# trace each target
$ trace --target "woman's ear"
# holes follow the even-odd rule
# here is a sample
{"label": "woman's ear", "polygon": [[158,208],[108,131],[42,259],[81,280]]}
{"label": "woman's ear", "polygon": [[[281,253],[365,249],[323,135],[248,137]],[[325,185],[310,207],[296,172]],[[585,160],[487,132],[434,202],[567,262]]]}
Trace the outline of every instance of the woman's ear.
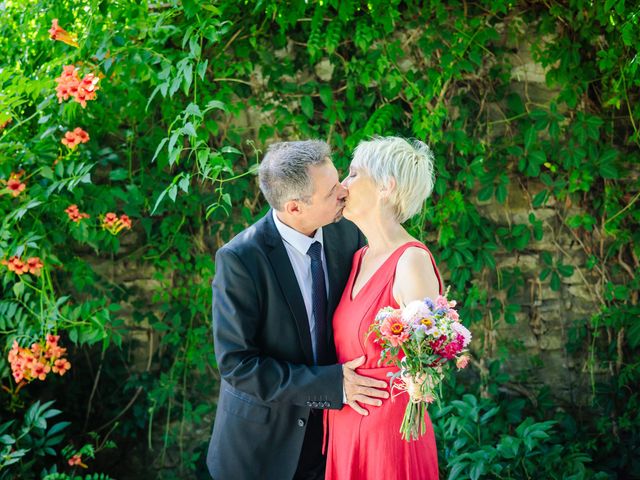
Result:
{"label": "woman's ear", "polygon": [[388,198],[391,194],[396,188],[396,182],[395,178],[391,177],[390,177],[380,189],[380,194],[382,198]]}

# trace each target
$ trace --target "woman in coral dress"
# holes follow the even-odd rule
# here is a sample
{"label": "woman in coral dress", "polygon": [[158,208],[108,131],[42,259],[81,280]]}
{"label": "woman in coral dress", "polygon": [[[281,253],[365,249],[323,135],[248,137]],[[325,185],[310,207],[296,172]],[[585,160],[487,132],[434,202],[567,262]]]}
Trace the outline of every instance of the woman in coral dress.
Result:
{"label": "woman in coral dress", "polygon": [[[432,256],[427,247],[410,236],[400,224],[421,210],[422,204],[433,189],[433,157],[428,147],[420,142],[410,143],[400,138],[388,137],[360,143],[356,149],[348,176],[343,182],[349,191],[343,215],[357,225],[368,239],[368,245],[355,254],[349,280],[333,319],[334,337],[339,364],[364,356],[364,364],[356,370],[360,374],[389,381],[388,374],[396,372],[398,368],[379,365],[380,347],[368,333],[377,312],[384,306],[399,308],[416,299],[433,298],[443,291],[440,276]],[[430,419],[426,417],[427,433],[417,440],[407,442],[401,438],[400,427],[409,396],[394,390],[390,399],[381,400],[381,406],[366,409],[355,399],[347,398],[343,409],[328,411],[328,434],[326,480],[438,480],[438,470],[436,443]]]}

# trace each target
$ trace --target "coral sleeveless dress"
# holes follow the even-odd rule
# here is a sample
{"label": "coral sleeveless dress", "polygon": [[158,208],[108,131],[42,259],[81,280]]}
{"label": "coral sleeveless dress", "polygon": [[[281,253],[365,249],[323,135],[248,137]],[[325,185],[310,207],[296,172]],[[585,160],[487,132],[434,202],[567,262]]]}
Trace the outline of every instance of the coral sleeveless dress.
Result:
{"label": "coral sleeveless dress", "polygon": [[[418,439],[408,442],[402,439],[399,431],[409,395],[402,393],[394,398],[384,399],[380,407],[363,406],[369,411],[369,416],[362,416],[346,405],[340,410],[328,410],[328,434],[326,480],[438,480],[438,461],[434,433],[428,414],[426,419],[427,433]],[[424,245],[418,242],[410,242],[397,248],[356,295],[352,299],[352,289],[366,246],[355,253],[351,273],[343,295],[333,317],[333,326],[338,362],[343,363],[366,354],[366,362],[356,371],[363,375],[389,381],[387,373],[398,371],[394,366],[378,366],[381,348],[366,334],[378,311],[385,306],[399,307],[393,297],[392,291],[398,260],[408,247],[418,247],[426,250],[431,258],[442,293],[442,283],[432,255]]]}

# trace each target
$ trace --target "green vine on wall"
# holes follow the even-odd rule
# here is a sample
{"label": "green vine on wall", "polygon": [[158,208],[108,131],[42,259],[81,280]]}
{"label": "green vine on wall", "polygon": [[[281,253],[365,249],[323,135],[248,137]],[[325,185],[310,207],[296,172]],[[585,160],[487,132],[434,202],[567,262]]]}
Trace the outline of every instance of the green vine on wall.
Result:
{"label": "green vine on wall", "polygon": [[[5,6],[0,35],[0,176],[3,183],[0,258],[5,260],[0,291],[1,381],[9,392],[0,400],[19,414],[39,399],[53,399],[72,422],[67,429],[70,445],[93,444],[88,432],[117,437],[121,452],[153,464],[160,479],[200,472],[208,433],[195,427],[212,424],[217,377],[210,335],[209,291],[215,249],[267,211],[252,174],[266,144],[276,139],[323,138],[333,146],[335,162],[343,171],[357,142],[372,135],[401,135],[426,140],[437,153],[435,194],[409,228],[432,247],[457,298],[465,298],[462,315],[480,338],[472,379],[451,386],[452,404],[433,415],[441,444],[441,466],[448,478],[528,478],[534,470],[579,478],[636,473],[638,398],[632,386],[638,382],[638,241],[640,80],[637,43],[640,11],[623,0],[547,2],[430,2],[327,0],[320,2],[171,2],[149,4],[63,1],[52,7],[45,2]],[[529,326],[543,332],[543,295],[568,295],[574,288],[586,293],[590,310],[568,327],[562,351],[576,364],[575,377],[588,377],[587,402],[553,399],[532,377],[546,373],[543,359],[528,355],[522,340],[500,333]],[[66,346],[72,367],[65,376],[17,387],[7,359],[14,340],[26,349],[49,333],[58,333]],[[95,101],[56,103],[55,87],[64,65],[78,66],[80,79],[92,72],[100,81]],[[44,463],[31,461],[28,453],[3,470],[30,478],[37,468],[69,468],[56,449]],[[54,19],[73,36],[68,43],[53,42],[48,31]],[[14,259],[42,261],[42,275],[15,273],[24,268]],[[124,474],[97,453],[94,465],[120,478]],[[4,449],[11,448],[12,428],[3,414]],[[90,137],[70,149],[61,139],[76,144],[76,126]],[[533,272],[520,262],[505,263],[506,258],[529,259],[537,265]],[[528,359],[518,371],[511,358],[520,356]]]}

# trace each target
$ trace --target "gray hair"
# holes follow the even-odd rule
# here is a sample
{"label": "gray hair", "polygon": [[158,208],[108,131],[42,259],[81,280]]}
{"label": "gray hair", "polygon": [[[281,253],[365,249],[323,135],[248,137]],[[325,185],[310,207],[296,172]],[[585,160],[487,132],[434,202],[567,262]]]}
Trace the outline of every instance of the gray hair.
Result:
{"label": "gray hair", "polygon": [[309,173],[309,166],[320,165],[330,158],[330,147],[326,142],[318,140],[301,141],[281,142],[270,145],[259,167],[258,175],[260,189],[271,207],[276,210],[282,210],[286,202],[290,200],[298,200],[309,202],[313,193],[313,186]]}
{"label": "gray hair", "polygon": [[391,178],[395,179],[396,187],[391,193],[388,199],[397,220],[402,223],[416,214],[421,210],[423,202],[430,196],[435,182],[434,169],[434,157],[432,152],[426,144],[417,140],[408,141],[398,137],[376,137],[369,141],[360,142],[354,152],[352,166],[363,169],[372,179],[377,186],[382,187],[388,186]]}

